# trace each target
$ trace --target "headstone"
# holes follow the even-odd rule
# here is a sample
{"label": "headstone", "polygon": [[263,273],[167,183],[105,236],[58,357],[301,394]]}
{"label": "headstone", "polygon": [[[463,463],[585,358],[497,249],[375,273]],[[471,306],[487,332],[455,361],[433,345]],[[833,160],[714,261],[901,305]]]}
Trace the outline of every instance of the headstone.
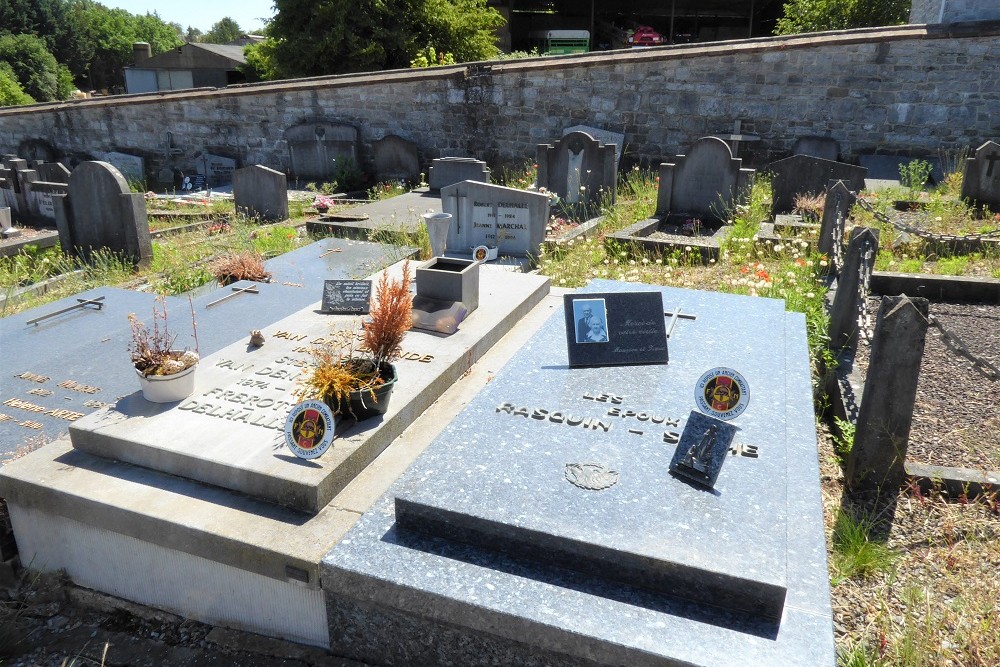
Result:
{"label": "headstone", "polygon": [[783,213],[791,213],[794,209],[795,196],[800,195],[815,195],[823,192],[830,180],[842,180],[852,192],[860,192],[865,186],[866,168],[839,162],[801,155],[794,156],[773,162],[765,169],[772,174],[772,215]]}
{"label": "headstone", "polygon": [[838,277],[836,293],[831,308],[829,334],[831,347],[855,349],[859,339],[861,323],[861,309],[865,307],[868,293],[868,285],[878,251],[880,233],[878,229],[855,227],[852,231],[843,266]]}
{"label": "headstone", "polygon": [[207,186],[211,188],[224,186],[232,184],[234,173],[237,167],[237,160],[233,158],[206,153],[202,159],[202,166]]}
{"label": "headstone", "polygon": [[312,122],[294,126],[285,130],[284,138],[288,146],[291,169],[291,174],[298,179],[320,179],[328,181],[333,179],[341,168],[349,161],[355,166],[359,164],[358,131],[354,126],[339,123],[321,122]]}
{"label": "headstone", "polygon": [[[784,310],[784,302],[597,280],[579,295],[657,290],[664,301],[698,317],[678,323],[672,334],[670,364],[575,369],[567,367],[565,314],[558,311],[482,390],[322,562],[322,579],[331,630],[351,640],[335,646],[339,655],[375,664],[482,664],[484,655],[496,664],[655,664],[771,666],[781,664],[835,665],[835,659],[804,317]],[[752,394],[744,413],[728,422],[735,433],[713,489],[669,474],[668,467],[690,422],[697,425],[696,386],[707,370],[721,367],[738,369]],[[419,639],[434,636],[433,647]]]}
{"label": "headstone", "polygon": [[544,241],[545,229],[548,220],[549,200],[545,194],[472,181],[465,181],[441,189],[442,210],[453,215],[452,223],[449,228],[447,246],[452,252],[465,253],[481,245],[498,247],[500,254],[525,257],[537,255],[539,245]]}
{"label": "headstone", "polygon": [[564,305],[569,366],[574,367],[597,366],[621,366],[668,362],[668,351],[662,297],[659,292],[619,292],[564,295]]}
{"label": "headstone", "polygon": [[12,220],[10,207],[5,206],[0,208],[0,228],[5,230],[11,227]]}
{"label": "headstone", "polygon": [[113,151],[109,152],[96,151],[91,153],[96,160],[105,162],[110,164],[116,168],[128,182],[145,182],[145,171],[144,160],[142,157],[130,154]]}
{"label": "headstone", "polygon": [[39,180],[26,183],[24,189],[24,198],[28,213],[37,221],[45,224],[54,225],[56,221],[53,196],[68,194],[68,185],[60,182],[46,182]]}
{"label": "headstone", "polygon": [[742,159],[733,157],[731,150],[724,140],[714,137],[704,137],[695,142],[687,154],[676,156],[673,162],[660,164],[656,216],[683,215],[725,223],[727,212],[748,193],[755,171],[742,168]]}
{"label": "headstone", "polygon": [[420,168],[417,145],[415,143],[394,135],[390,135],[372,143],[372,148],[374,164],[378,180],[399,180],[410,181],[419,178]]}
{"label": "headstone", "polygon": [[55,183],[61,183],[68,184],[71,172],[65,165],[56,162],[40,163],[35,167],[40,181]]}
{"label": "headstone", "polygon": [[537,148],[536,155],[538,187],[558,194],[568,204],[591,204],[600,202],[604,197],[610,197],[610,202],[614,202],[617,184],[617,157],[614,145],[603,144],[584,132],[572,132],[553,144],[540,144]]}
{"label": "headstone", "polygon": [[607,145],[614,145],[616,149],[616,164],[620,164],[624,146],[625,134],[584,125],[576,125],[563,130],[563,136],[577,131],[586,133],[601,143]]}
{"label": "headstone", "polygon": [[831,258],[834,254],[837,244],[843,244],[843,236],[845,228],[845,222],[848,218],[853,207],[857,200],[857,194],[850,191],[843,182],[838,180],[833,185],[828,187],[824,205],[818,245],[819,252]]}
{"label": "headstone", "polygon": [[446,157],[433,160],[429,172],[429,186],[431,190],[439,190],[463,181],[476,181],[490,184],[490,171],[485,162],[471,158]]}
{"label": "headstone", "polygon": [[894,498],[905,478],[904,467],[928,322],[928,299],[902,296],[884,296],[877,316],[866,380],[856,426],[853,446],[849,455],[845,475],[847,485],[853,489],[877,489]]}
{"label": "headstone", "polygon": [[987,141],[977,148],[974,155],[966,160],[961,196],[963,200],[968,199],[980,206],[988,206],[993,211],[1000,211],[1000,144],[993,141]]}
{"label": "headstone", "polygon": [[839,158],[840,150],[840,146],[839,142],[831,137],[813,136],[799,137],[793,145],[791,151],[792,155],[803,155],[835,161]]}
{"label": "headstone", "polygon": [[233,192],[236,210],[250,218],[265,221],[278,221],[287,219],[289,215],[288,208],[287,181],[286,176],[282,173],[261,165],[254,165],[234,171]]}
{"label": "headstone", "polygon": [[144,195],[132,193],[123,175],[113,166],[105,162],[82,162],[73,170],[68,187],[68,195],[54,195],[52,200],[56,222],[63,251],[68,254],[81,254],[86,260],[96,250],[105,248],[122,255],[143,266],[153,257]]}

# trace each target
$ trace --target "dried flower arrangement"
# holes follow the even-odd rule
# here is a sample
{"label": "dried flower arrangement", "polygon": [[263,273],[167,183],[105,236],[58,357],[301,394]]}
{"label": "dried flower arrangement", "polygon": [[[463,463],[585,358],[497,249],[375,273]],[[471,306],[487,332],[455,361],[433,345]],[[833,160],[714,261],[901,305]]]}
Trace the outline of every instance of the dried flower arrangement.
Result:
{"label": "dried flower arrangement", "polygon": [[129,345],[130,357],[136,369],[145,377],[174,375],[198,363],[200,358],[198,352],[197,327],[194,315],[193,302],[189,299],[192,326],[195,342],[195,350],[176,350],[172,348],[177,335],[169,331],[165,297],[160,296],[154,301],[152,327],[147,327],[133,312],[128,315],[132,336]]}
{"label": "dried flower arrangement", "polygon": [[826,193],[812,194],[807,193],[803,194],[795,194],[794,201],[794,212],[801,215],[805,222],[815,222],[819,220],[822,215],[825,205],[826,197]]}
{"label": "dried flower arrangement", "polygon": [[263,256],[258,252],[251,250],[245,250],[236,252],[231,252],[221,255],[210,264],[210,270],[220,284],[227,285],[242,280],[261,282],[268,282],[272,274],[265,269]]}

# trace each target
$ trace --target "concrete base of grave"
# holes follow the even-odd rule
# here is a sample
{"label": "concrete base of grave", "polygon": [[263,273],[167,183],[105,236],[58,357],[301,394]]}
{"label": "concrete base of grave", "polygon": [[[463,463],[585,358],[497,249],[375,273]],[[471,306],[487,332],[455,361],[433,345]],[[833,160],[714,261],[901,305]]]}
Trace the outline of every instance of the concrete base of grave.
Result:
{"label": "concrete base of grave", "polygon": [[[512,276],[498,271],[506,294],[504,312],[495,314],[493,325],[465,344],[464,365],[448,364],[446,381],[429,382],[420,393],[393,395],[393,409],[413,411],[413,420],[385,433],[378,457],[356,473],[332,499],[315,513],[303,512],[214,485],[155,470],[155,459],[142,466],[74,448],[69,438],[60,439],[5,466],[0,473],[0,495],[7,500],[23,564],[42,571],[63,570],[78,584],[207,623],[245,630],[320,647],[330,646],[325,595],[319,579],[320,560],[478,390],[560,302],[548,297],[548,280],[537,276]],[[487,299],[480,308],[491,307]]]}
{"label": "concrete base of grave", "polygon": [[641,220],[619,231],[607,236],[605,240],[620,244],[633,245],[647,252],[666,253],[681,251],[689,252],[693,250],[698,251],[705,262],[719,257],[720,245],[730,232],[732,227],[724,225],[713,233],[699,236],[685,236],[664,230],[668,217]]}

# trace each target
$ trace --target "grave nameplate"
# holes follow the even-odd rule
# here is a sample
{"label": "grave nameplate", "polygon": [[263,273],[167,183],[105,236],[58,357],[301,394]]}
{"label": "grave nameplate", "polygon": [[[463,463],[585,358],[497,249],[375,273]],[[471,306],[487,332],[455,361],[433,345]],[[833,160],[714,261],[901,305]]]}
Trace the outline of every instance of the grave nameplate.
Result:
{"label": "grave nameplate", "polygon": [[228,157],[216,155],[209,153],[204,156],[203,161],[204,176],[208,187],[219,187],[232,184],[234,173],[237,167],[237,163],[236,159]]}
{"label": "grave nameplate", "polygon": [[325,313],[338,314],[368,314],[372,285],[370,280],[325,280],[324,285],[321,310]]}
{"label": "grave nameplate", "polygon": [[614,366],[668,363],[668,352],[661,294],[657,292],[619,292],[602,294],[569,294],[564,296],[564,304],[569,365],[573,367],[590,366]]}
{"label": "grave nameplate", "polygon": [[549,199],[543,194],[473,181],[465,181],[441,189],[443,212],[452,214],[454,219],[449,228],[447,246],[451,251],[470,254],[477,245],[498,246],[500,254],[518,256],[533,256],[537,254],[539,245],[543,243],[549,208]]}
{"label": "grave nameplate", "polygon": [[[322,579],[331,627],[356,639],[346,656],[378,663],[404,653],[413,663],[445,656],[457,664],[481,664],[484,653],[510,664],[540,654],[553,664],[833,665],[835,661],[817,469],[804,317],[784,311],[784,302],[660,287],[665,301],[699,317],[679,324],[671,336],[670,365],[568,369],[564,313],[555,314],[442,433],[378,503],[324,559]],[[694,406],[693,388],[707,369],[736,368],[754,388],[754,402],[731,423],[738,428],[713,491],[670,476],[668,467]],[[633,291],[650,287],[596,280],[586,292]],[[433,656],[413,644],[419,636],[444,637]]]}

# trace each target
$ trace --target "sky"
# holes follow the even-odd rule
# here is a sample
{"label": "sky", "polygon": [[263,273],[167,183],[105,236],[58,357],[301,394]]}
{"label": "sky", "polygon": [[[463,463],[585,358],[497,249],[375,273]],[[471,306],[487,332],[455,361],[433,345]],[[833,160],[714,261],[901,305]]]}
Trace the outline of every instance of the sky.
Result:
{"label": "sky", "polygon": [[245,32],[252,33],[259,31],[264,25],[263,19],[272,17],[274,13],[273,0],[99,0],[100,4],[112,8],[121,8],[131,13],[140,15],[156,12],[162,20],[168,23],[178,23],[184,28],[191,26],[206,32],[218,21],[227,16],[235,20]]}

